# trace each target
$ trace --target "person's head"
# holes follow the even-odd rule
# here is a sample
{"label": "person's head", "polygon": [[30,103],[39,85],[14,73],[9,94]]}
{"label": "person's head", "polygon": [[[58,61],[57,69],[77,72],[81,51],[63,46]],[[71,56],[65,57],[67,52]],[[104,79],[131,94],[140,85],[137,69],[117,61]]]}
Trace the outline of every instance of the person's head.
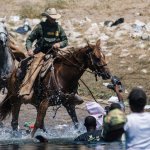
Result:
{"label": "person's head", "polygon": [[120,104],[116,103],[112,103],[110,106],[106,106],[105,109],[107,115],[111,110],[117,109],[120,109],[121,111],[121,107]]}
{"label": "person's head", "polygon": [[55,23],[56,20],[62,17],[61,16],[61,15],[57,13],[56,9],[54,8],[48,8],[48,9],[40,15],[47,17],[47,20],[51,23]]}
{"label": "person's head", "polygon": [[91,116],[87,116],[85,119],[85,120],[84,124],[87,130],[87,131],[92,130],[96,130],[96,124],[97,126],[95,117]]}
{"label": "person's head", "polygon": [[143,112],[144,110],[144,106],[145,106],[147,101],[147,97],[144,91],[140,88],[133,88],[129,94],[128,98],[130,107],[132,112]]}
{"label": "person's head", "polygon": [[112,103],[110,106],[109,111],[116,109],[120,109],[121,111],[121,107],[120,104],[116,103]]}

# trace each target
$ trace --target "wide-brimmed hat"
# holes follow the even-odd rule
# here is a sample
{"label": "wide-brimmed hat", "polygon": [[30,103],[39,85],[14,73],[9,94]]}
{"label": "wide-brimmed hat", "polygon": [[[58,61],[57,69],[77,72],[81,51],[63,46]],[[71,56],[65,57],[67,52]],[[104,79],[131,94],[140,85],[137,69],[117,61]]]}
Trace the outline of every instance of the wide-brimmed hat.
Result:
{"label": "wide-brimmed hat", "polygon": [[42,16],[51,17],[53,19],[58,19],[62,16],[59,14],[58,14],[55,8],[48,8],[46,11],[41,14]]}

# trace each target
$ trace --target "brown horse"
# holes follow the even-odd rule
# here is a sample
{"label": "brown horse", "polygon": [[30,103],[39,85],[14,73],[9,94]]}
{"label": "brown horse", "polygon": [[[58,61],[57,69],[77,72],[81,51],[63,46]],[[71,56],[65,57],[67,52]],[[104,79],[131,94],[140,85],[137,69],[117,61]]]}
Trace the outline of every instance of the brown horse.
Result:
{"label": "brown horse", "polygon": [[78,122],[75,110],[75,105],[83,102],[77,94],[78,82],[80,78],[88,67],[94,74],[102,77],[102,79],[109,79],[111,76],[109,70],[105,61],[105,56],[102,52],[100,46],[100,40],[98,40],[95,45],[89,44],[83,48],[78,49],[73,52],[69,54],[61,55],[55,59],[53,65],[50,69],[46,74],[44,78],[38,78],[34,85],[33,90],[34,94],[30,100],[26,101],[18,96],[16,91],[12,90],[18,88],[13,86],[17,85],[16,84],[16,73],[12,78],[11,85],[10,83],[9,93],[5,100],[0,104],[0,120],[5,119],[8,114],[12,113],[12,121],[11,123],[13,130],[17,130],[18,126],[18,120],[20,108],[22,103],[29,103],[35,106],[37,110],[37,116],[34,128],[31,134],[33,136],[38,128],[45,130],[44,125],[44,119],[47,110],[49,106],[63,105],[66,109],[69,115],[70,115],[75,126],[77,126]]}

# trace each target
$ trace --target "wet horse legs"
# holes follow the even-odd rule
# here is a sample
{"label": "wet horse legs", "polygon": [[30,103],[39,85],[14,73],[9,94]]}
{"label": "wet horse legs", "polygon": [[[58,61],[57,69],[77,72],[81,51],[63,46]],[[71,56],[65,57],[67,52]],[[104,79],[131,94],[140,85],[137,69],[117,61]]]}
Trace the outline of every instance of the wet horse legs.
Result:
{"label": "wet horse legs", "polygon": [[76,129],[78,128],[78,121],[75,109],[75,105],[65,104],[64,107],[65,107],[73,122]]}
{"label": "wet horse legs", "polygon": [[16,102],[11,105],[13,105],[12,108],[12,122],[11,123],[12,129],[17,131],[18,129],[18,123],[19,113],[21,105],[21,101],[19,99],[15,99]]}
{"label": "wet horse legs", "polygon": [[[49,105],[49,101],[47,100],[43,100],[40,104],[39,109],[37,109],[37,116],[33,131],[31,133],[32,138],[33,137],[38,128],[43,128],[44,126],[44,120],[46,113],[47,110]],[[43,130],[45,130],[44,128]]]}
{"label": "wet horse legs", "polygon": [[[40,128],[41,130],[42,128],[45,133],[46,131],[44,123],[44,119],[43,119],[39,128]],[[39,107],[36,107],[37,112],[38,114]]]}

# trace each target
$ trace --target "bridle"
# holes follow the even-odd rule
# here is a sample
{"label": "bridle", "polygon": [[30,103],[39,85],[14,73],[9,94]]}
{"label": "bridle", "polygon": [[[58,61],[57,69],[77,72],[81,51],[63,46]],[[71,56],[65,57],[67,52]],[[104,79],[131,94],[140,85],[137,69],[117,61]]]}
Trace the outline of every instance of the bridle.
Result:
{"label": "bridle", "polygon": [[78,63],[74,63],[70,60],[64,56],[63,56],[62,52],[66,53],[68,54],[68,53],[62,50],[59,50],[60,54],[58,55],[62,57],[66,60],[67,60],[67,62],[71,63],[69,64],[63,63],[63,64],[71,67],[75,67],[79,69],[79,70],[83,70],[93,74],[98,75],[100,76],[104,74],[103,71],[98,70],[97,67],[103,68],[101,67],[107,66],[107,65],[105,62],[103,65],[96,63],[96,62],[93,57],[92,54],[93,56],[92,52],[92,48],[91,47],[87,47],[87,53],[86,51],[87,60],[88,58],[91,62],[94,69],[93,68],[92,72],[88,70],[84,69],[86,65],[87,64],[82,64],[75,56],[77,55],[73,55],[71,52],[69,54],[72,54],[72,55],[76,61]]}
{"label": "bridle", "polygon": [[98,61],[94,60],[91,48],[89,50],[88,48],[87,55],[91,62],[94,69],[92,71],[97,77],[97,75],[100,76],[104,75],[104,73],[100,68],[99,71],[97,67],[102,68],[105,66],[107,66],[107,62],[106,64],[102,59],[101,61],[105,63],[103,64],[99,64],[99,59]]}
{"label": "bridle", "polygon": [[[61,57],[63,58],[70,64],[64,63],[63,64],[71,67],[75,67],[79,69],[77,70],[87,71],[86,68],[88,67],[86,67],[89,60],[90,60],[94,69],[91,73],[97,75],[102,75],[102,70],[101,72],[96,68],[99,67],[103,67],[107,65],[107,64],[102,65],[98,65],[95,61],[92,56],[92,49],[89,47],[88,46],[85,52],[85,58],[86,58],[84,63],[79,60],[73,53],[68,53],[72,55],[76,62],[75,63],[69,59],[67,57],[63,56],[62,52],[66,52],[62,50],[59,50],[60,53],[56,53]],[[56,80],[55,74],[54,71],[54,67],[51,68],[52,75],[50,79],[49,80],[49,84],[48,84],[49,86],[53,79],[53,83],[54,83],[56,88],[55,90],[51,90],[51,92],[56,92],[55,97],[51,97],[50,99],[56,99],[56,101],[53,101],[54,103],[58,105],[61,104],[62,101],[61,100],[64,96],[67,100],[67,96],[66,93],[62,92],[61,89],[61,85],[59,85],[59,84]],[[81,81],[87,88],[91,94],[94,100],[97,102],[94,96],[91,91],[88,87],[83,81],[83,80],[80,79]],[[54,117],[55,117],[57,110],[61,107],[59,106],[55,109],[55,113]],[[72,94],[70,93],[68,93],[68,96]]]}
{"label": "bridle", "polygon": [[5,34],[5,32],[0,32],[0,35],[4,34],[6,38],[6,40],[4,42],[2,38],[0,38],[0,39],[4,44],[1,45],[4,47],[5,47],[7,43],[8,39],[8,35],[7,30]]}

